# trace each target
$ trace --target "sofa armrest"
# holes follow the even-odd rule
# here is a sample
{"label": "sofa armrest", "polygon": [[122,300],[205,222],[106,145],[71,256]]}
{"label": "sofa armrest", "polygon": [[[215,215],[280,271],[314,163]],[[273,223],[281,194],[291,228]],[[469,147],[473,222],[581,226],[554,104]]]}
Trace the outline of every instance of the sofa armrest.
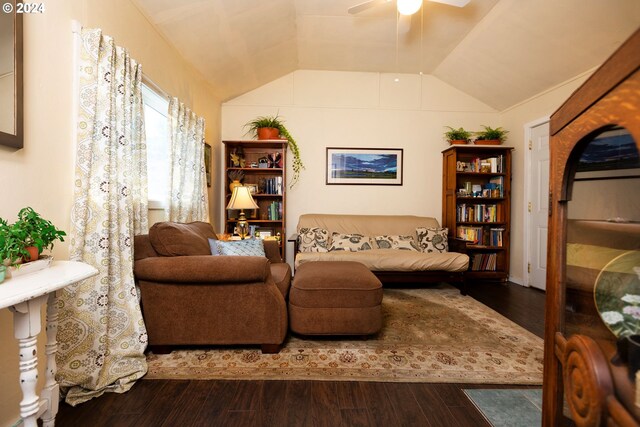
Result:
{"label": "sofa armrest", "polygon": [[298,247],[298,239],[299,235],[298,233],[294,233],[288,238],[288,242],[293,242],[294,244],[294,255],[298,253],[299,248]]}
{"label": "sofa armrest", "polygon": [[449,251],[454,252],[462,253],[463,254],[467,254],[467,241],[463,239],[455,237],[448,237],[448,241]]}
{"label": "sofa armrest", "polygon": [[269,260],[264,257],[226,256],[217,256],[203,255],[197,256],[151,257],[136,261],[134,267],[134,274],[137,280],[177,283],[231,283],[262,282],[267,281],[270,275]]}
{"label": "sofa armrest", "polygon": [[281,257],[280,250],[280,246],[278,241],[274,240],[263,240],[264,248],[266,257],[268,258],[271,263],[282,263],[283,261]]}

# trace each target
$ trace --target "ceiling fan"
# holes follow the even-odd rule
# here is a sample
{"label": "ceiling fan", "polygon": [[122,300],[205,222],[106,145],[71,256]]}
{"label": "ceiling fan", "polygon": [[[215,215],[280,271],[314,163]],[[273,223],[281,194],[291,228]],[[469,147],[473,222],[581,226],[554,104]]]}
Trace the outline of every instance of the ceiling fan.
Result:
{"label": "ceiling fan", "polygon": [[[398,12],[402,15],[411,15],[417,12],[422,5],[422,0],[396,0]],[[348,13],[353,15],[379,5],[391,2],[392,0],[370,0],[349,8]],[[470,0],[427,0],[458,7],[463,7],[467,5]]]}

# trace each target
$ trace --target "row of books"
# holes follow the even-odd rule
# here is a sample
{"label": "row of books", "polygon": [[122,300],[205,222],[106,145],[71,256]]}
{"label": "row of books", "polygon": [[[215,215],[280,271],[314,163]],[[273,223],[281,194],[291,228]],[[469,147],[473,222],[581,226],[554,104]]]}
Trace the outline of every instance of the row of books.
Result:
{"label": "row of books", "polygon": [[282,190],[283,186],[282,176],[276,176],[278,177],[266,178],[265,181],[265,185],[264,194],[269,194],[280,195],[284,194]]}
{"label": "row of books", "polygon": [[281,220],[283,217],[283,211],[282,206],[283,206],[281,201],[274,201],[269,204],[267,211],[269,221],[270,220]]}
{"label": "row of books", "polygon": [[471,271],[496,271],[497,267],[497,253],[478,253],[473,255],[473,259],[471,267]]}
{"label": "row of books", "polygon": [[470,172],[500,173],[504,173],[504,160],[503,155],[498,155],[500,156],[482,159],[477,157],[469,162],[463,162],[463,171]]}
{"label": "row of books", "polygon": [[496,204],[461,204],[457,206],[457,221],[462,222],[497,222],[501,221],[503,208],[502,205]]}
{"label": "row of books", "polygon": [[503,236],[504,228],[492,228],[488,229],[488,234],[485,230],[485,227],[475,226],[459,226],[457,229],[457,237],[469,242],[472,242],[478,245],[501,247],[503,246]]}
{"label": "row of books", "polygon": [[457,228],[457,237],[466,241],[471,242],[477,243],[483,241],[483,227],[459,226]]}

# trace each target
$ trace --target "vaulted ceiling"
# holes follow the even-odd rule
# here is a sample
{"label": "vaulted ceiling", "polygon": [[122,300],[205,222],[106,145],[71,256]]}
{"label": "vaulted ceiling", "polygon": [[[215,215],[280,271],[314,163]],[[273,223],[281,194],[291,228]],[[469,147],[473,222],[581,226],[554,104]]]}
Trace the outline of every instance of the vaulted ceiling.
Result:
{"label": "vaulted ceiling", "polygon": [[397,22],[394,0],[353,16],[346,9],[365,0],[133,0],[152,23],[210,83],[222,100],[230,99],[298,69],[432,74],[498,110],[502,110],[601,64],[618,46],[640,26],[640,0],[472,0],[466,7],[461,8],[425,1],[423,8],[408,21]]}

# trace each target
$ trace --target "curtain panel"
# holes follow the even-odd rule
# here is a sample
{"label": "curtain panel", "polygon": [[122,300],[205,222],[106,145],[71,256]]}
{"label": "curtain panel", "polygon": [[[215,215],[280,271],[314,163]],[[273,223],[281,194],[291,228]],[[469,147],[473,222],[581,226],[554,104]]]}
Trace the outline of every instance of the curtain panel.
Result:
{"label": "curtain panel", "polygon": [[209,217],[205,167],[204,160],[204,139],[205,123],[203,118],[198,117],[188,108],[176,98],[172,98],[169,107],[170,145],[170,167],[169,200],[167,211],[167,216],[170,221],[181,222],[208,221]]}
{"label": "curtain panel", "polygon": [[133,235],[148,232],[147,207],[147,165],[141,85],[142,69],[124,48],[115,45],[113,40],[98,29],[82,30],[80,61],[80,104],[78,122],[78,139],[70,247],[71,259],[85,262],[99,269],[98,276],[67,288],[58,296],[59,320],[57,339],[60,347],[57,356],[59,382],[69,404],[75,405],[100,395],[106,391],[124,392],[148,371],[144,354],[147,338],[133,275]]}

